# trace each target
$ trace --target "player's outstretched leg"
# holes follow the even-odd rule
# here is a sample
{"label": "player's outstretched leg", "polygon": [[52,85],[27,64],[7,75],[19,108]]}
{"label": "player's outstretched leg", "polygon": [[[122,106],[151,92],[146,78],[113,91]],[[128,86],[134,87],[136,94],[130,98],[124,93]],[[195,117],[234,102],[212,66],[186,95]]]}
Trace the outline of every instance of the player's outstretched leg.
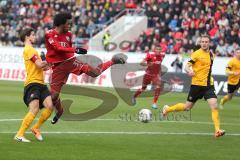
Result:
{"label": "player's outstretched leg", "polygon": [[162,111],[164,117],[165,116],[169,113],[172,112],[174,112],[185,111],[186,109],[185,104],[183,103],[178,103],[172,106],[165,105],[163,108],[163,113]]}
{"label": "player's outstretched leg", "polygon": [[125,64],[127,59],[127,56],[123,54],[117,54],[113,56],[111,60],[106,62],[99,65],[95,68],[94,68],[89,65],[87,70],[86,70],[83,72],[89,76],[94,77],[96,77],[100,75],[100,74],[113,65],[118,64]]}

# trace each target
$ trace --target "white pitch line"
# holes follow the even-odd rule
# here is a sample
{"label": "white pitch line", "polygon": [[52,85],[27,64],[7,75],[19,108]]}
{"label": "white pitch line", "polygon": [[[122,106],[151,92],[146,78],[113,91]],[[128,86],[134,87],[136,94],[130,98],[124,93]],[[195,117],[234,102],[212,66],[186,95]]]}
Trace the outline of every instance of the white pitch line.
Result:
{"label": "white pitch line", "polygon": [[[191,124],[200,124],[213,125],[213,123],[211,122],[195,121],[176,121],[160,120],[155,120],[157,121],[152,121],[149,123],[176,123]],[[137,122],[139,121],[133,120],[128,120],[130,121],[118,119],[92,119],[88,121],[115,121],[130,122]],[[24,119],[0,119],[0,122],[6,122],[17,121],[21,121]],[[221,123],[221,125],[239,126],[240,126],[240,124],[234,123]],[[39,118],[35,119],[35,120],[39,120],[37,119]],[[47,121],[51,121],[50,119]],[[70,122],[69,120],[68,122]],[[74,122],[76,122],[75,120]]]}
{"label": "white pitch line", "polygon": [[[67,132],[54,131],[50,132],[46,131],[41,133],[46,134],[104,134],[121,135],[190,135],[207,136],[211,136],[215,135],[212,133],[208,133],[188,132],[190,133],[184,132],[128,132],[118,131],[114,132],[94,131],[83,132],[75,131],[65,131]],[[230,134],[226,134],[226,136],[240,136],[240,133],[228,133]],[[17,132],[0,132],[0,134],[14,134]],[[25,132],[29,134],[32,132]]]}

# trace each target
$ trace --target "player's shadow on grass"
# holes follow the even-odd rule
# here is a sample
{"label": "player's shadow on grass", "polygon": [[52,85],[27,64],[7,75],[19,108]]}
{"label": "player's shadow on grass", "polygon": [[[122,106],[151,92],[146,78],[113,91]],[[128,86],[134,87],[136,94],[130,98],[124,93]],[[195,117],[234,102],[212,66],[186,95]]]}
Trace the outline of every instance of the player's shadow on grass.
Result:
{"label": "player's shadow on grass", "polygon": [[[101,100],[102,100],[102,103],[100,104],[95,108],[89,111],[83,113],[75,114],[70,112],[70,108],[73,102],[74,101],[70,99],[66,99],[62,100],[62,104],[64,109],[64,113],[62,117],[62,120],[69,121],[86,121],[88,120],[97,118],[111,111],[118,106],[118,98],[114,95],[108,92],[103,91],[95,89],[79,86],[74,86],[66,85],[62,88],[62,92],[60,92],[64,94],[75,95],[79,95],[94,98]],[[78,105],[81,106],[81,103]]]}

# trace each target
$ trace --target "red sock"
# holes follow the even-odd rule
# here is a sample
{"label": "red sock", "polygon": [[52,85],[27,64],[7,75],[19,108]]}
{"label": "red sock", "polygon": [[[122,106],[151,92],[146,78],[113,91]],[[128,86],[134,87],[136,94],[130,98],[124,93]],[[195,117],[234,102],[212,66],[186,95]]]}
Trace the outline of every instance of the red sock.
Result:
{"label": "red sock", "polygon": [[160,94],[160,88],[156,88],[155,90],[153,103],[156,103]]}
{"label": "red sock", "polygon": [[97,68],[99,69],[101,73],[105,71],[107,69],[113,65],[113,63],[110,59],[110,61],[108,61],[99,65],[98,66]]}
{"label": "red sock", "polygon": [[139,89],[135,92],[134,97],[134,98],[138,97],[143,91],[143,89]]}
{"label": "red sock", "polygon": [[54,105],[57,111],[56,110],[56,115],[59,119],[62,115],[63,113],[63,107],[62,107],[60,98],[57,99],[57,100],[53,102]]}

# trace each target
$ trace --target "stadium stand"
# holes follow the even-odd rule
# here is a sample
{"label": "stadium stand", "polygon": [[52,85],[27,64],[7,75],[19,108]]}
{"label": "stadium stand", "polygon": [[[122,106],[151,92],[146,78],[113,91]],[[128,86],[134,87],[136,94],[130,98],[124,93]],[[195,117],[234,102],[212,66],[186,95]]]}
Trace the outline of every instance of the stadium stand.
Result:
{"label": "stadium stand", "polygon": [[44,47],[44,33],[52,24],[52,16],[58,12],[63,11],[70,11],[74,17],[74,21],[72,31],[78,42],[83,38],[89,39],[95,33],[97,25],[103,25],[123,10],[127,8],[136,9],[140,8],[145,9],[145,13],[148,18],[148,29],[144,31],[135,41],[131,48],[129,48],[128,52],[144,52],[150,50],[155,43],[159,43],[166,52],[170,54],[177,54],[180,50],[189,53],[195,48],[198,35],[207,32],[211,37],[213,41],[212,46],[218,56],[232,56],[234,49],[240,46],[240,10],[239,8],[240,0],[144,0],[87,0],[27,0],[2,0],[0,3],[0,44],[3,46],[17,46],[22,45],[18,37],[18,33],[23,26],[30,26],[37,30],[37,41],[36,45],[39,47]]}

